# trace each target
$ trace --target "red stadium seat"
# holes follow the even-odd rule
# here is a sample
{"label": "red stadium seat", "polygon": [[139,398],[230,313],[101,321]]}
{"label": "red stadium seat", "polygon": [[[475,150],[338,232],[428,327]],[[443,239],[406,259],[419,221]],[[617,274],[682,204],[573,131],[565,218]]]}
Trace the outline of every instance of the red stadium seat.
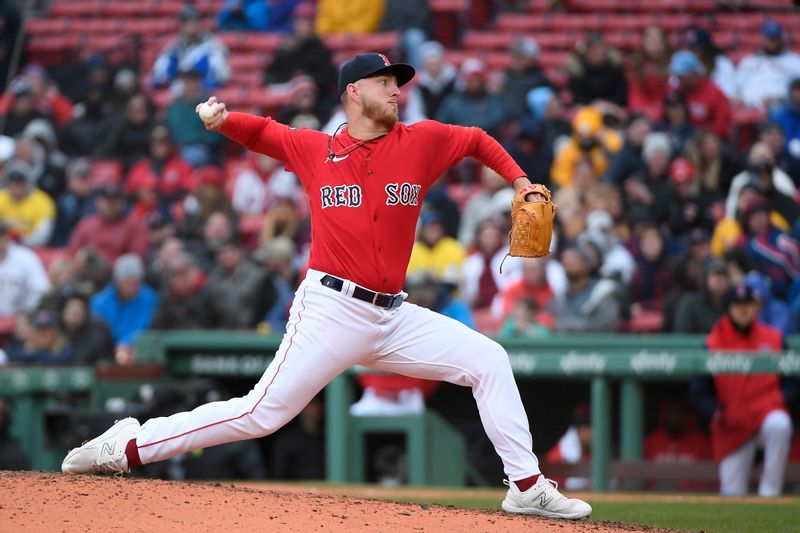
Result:
{"label": "red stadium seat", "polygon": [[499,332],[503,324],[503,319],[494,317],[489,309],[473,310],[473,318],[476,330],[485,334],[491,335]]}
{"label": "red stadium seat", "polygon": [[65,248],[37,247],[32,249],[36,254],[42,263],[46,271],[57,260],[61,258],[68,257],[67,249]]}

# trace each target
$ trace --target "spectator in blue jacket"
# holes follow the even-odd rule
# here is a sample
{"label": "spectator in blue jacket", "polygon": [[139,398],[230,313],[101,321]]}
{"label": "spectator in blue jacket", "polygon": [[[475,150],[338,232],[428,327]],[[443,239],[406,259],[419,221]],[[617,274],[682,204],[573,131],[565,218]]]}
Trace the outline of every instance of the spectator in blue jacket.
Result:
{"label": "spectator in blue jacket", "polygon": [[270,16],[271,14],[267,0],[225,0],[218,14],[218,23],[220,30],[226,31],[235,30],[267,31]]}
{"label": "spectator in blue jacket", "polygon": [[755,271],[751,271],[745,277],[745,284],[758,294],[761,302],[761,309],[759,313],[759,319],[766,324],[780,330],[785,336],[794,333],[795,326],[789,305],[783,300],[774,296],[771,290],[771,280],[763,274]]}
{"label": "spectator in blue jacket", "polygon": [[144,274],[144,266],[141,258],[134,254],[126,254],[119,257],[114,264],[113,279],[106,287],[92,298],[91,305],[92,311],[105,320],[111,328],[115,343],[119,346],[131,346],[136,335],[141,331],[149,327],[153,315],[158,303],[157,293],[143,282]]}
{"label": "spectator in blue jacket", "polygon": [[[786,103],[773,111],[770,116],[771,122],[777,123],[783,131],[787,156],[795,160],[800,160],[800,78],[796,78],[791,83],[789,87]],[[793,177],[797,183],[798,177],[793,175]]]}
{"label": "spectator in blue jacket", "polygon": [[152,80],[153,85],[160,87],[174,85],[175,92],[180,92],[178,76],[181,71],[196,70],[202,74],[204,87],[210,89],[224,85],[229,79],[231,75],[227,49],[217,38],[203,30],[200,14],[196,7],[189,5],[185,5],[180,12],[180,28],[178,36],[167,45],[157,58],[153,67]]}

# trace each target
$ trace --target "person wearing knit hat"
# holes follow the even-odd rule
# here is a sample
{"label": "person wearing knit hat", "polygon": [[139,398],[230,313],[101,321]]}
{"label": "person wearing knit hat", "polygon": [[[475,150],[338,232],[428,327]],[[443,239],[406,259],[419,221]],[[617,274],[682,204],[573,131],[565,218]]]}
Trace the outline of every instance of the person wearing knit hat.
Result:
{"label": "person wearing knit hat", "polygon": [[143,282],[144,276],[144,265],[142,259],[134,254],[123,254],[114,263],[112,281],[91,299],[91,305],[92,311],[105,320],[111,328],[115,344],[130,347],[137,334],[149,326],[158,301],[157,293]]}
{"label": "person wearing knit hat", "polygon": [[579,108],[572,122],[573,133],[570,139],[559,148],[554,161],[551,172],[552,181],[557,185],[562,186],[572,184],[574,169],[581,160],[588,158],[597,174],[602,176],[608,168],[610,157],[621,149],[623,144],[622,138],[615,131],[604,127],[602,113],[592,105]]}
{"label": "person wearing knit hat", "polygon": [[437,114],[442,102],[455,90],[457,71],[453,65],[446,60],[444,47],[438,41],[427,41],[421,45],[419,51],[421,66],[417,77],[418,81],[409,91],[409,97],[405,112],[405,122],[412,123],[434,118]]}

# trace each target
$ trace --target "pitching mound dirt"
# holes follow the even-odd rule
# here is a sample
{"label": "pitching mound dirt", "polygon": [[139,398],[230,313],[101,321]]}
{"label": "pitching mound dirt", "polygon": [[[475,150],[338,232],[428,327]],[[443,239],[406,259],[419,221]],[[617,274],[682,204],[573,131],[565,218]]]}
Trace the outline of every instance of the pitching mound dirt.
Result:
{"label": "pitching mound dirt", "polygon": [[306,532],[317,531],[351,533],[358,531],[401,533],[414,531],[471,533],[509,531],[557,532],[561,533],[584,532],[600,533],[615,532],[665,531],[604,522],[584,521],[558,521],[506,514],[500,511],[483,511],[433,505],[405,504],[307,492],[239,487],[229,483],[186,483],[136,479],[93,477],[31,472],[0,472],[0,531],[19,532],[163,532],[237,532],[241,531]]}

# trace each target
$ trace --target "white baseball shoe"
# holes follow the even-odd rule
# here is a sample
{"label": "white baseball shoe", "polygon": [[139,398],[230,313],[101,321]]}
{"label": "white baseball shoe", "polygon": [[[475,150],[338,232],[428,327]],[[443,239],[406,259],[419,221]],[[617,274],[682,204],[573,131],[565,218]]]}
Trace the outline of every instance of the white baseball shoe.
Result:
{"label": "white baseball shoe", "polygon": [[582,500],[567,498],[558,491],[556,482],[545,478],[542,474],[533,486],[524,492],[520,491],[514,483],[504,480],[504,482],[509,488],[502,505],[503,510],[510,513],[529,514],[552,518],[578,519],[589,516],[592,511],[591,506]]}
{"label": "white baseball shoe", "polygon": [[133,418],[126,418],[117,422],[109,429],[101,435],[77,448],[72,449],[62,462],[62,472],[66,474],[109,474],[126,473],[130,471],[125,453],[128,442],[133,439],[140,426],[139,422]]}

